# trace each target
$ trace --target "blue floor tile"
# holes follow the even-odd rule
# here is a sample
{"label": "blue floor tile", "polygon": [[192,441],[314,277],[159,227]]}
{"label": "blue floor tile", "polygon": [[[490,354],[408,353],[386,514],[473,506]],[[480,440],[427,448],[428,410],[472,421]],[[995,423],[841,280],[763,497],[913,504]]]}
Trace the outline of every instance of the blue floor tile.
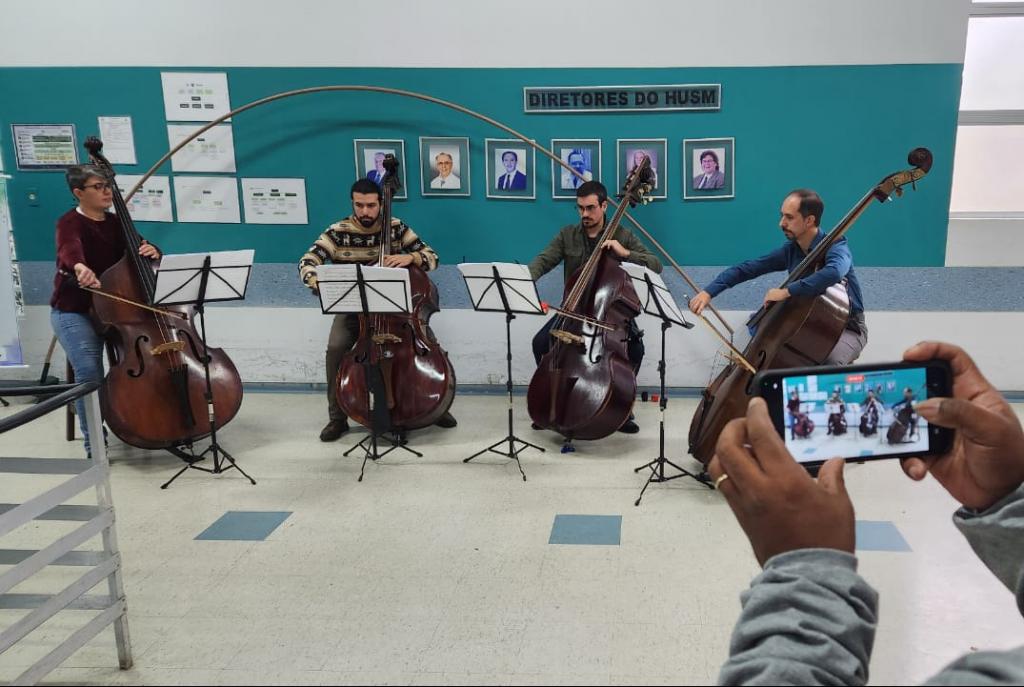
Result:
{"label": "blue floor tile", "polygon": [[910,552],[911,548],[893,523],[889,521],[858,521],[856,523],[856,549],[862,551],[885,551]]}
{"label": "blue floor tile", "polygon": [[226,540],[259,541],[266,539],[274,530],[290,516],[292,512],[288,511],[276,512],[228,511],[210,526],[196,537],[197,540]]}
{"label": "blue floor tile", "polygon": [[620,545],[621,522],[622,516],[618,515],[555,515],[555,517],[548,544],[591,545]]}

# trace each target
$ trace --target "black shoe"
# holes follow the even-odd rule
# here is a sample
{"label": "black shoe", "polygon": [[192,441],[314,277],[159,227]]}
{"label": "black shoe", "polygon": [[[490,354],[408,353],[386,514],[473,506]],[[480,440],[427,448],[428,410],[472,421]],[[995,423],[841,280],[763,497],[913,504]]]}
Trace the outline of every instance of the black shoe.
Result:
{"label": "black shoe", "polygon": [[453,428],[457,426],[457,421],[451,413],[446,411],[434,424],[439,427],[444,428]]}
{"label": "black shoe", "polygon": [[349,425],[346,419],[339,419],[337,420],[332,420],[324,427],[319,436],[320,440],[324,442],[330,442],[338,439],[350,429]]}
{"label": "black shoe", "polygon": [[632,419],[628,419],[618,430],[618,432],[628,434],[635,434],[639,432],[639,427],[636,422]]}
{"label": "black shoe", "polygon": [[545,428],[535,422],[531,422],[531,428],[534,430],[539,431],[543,431]]}

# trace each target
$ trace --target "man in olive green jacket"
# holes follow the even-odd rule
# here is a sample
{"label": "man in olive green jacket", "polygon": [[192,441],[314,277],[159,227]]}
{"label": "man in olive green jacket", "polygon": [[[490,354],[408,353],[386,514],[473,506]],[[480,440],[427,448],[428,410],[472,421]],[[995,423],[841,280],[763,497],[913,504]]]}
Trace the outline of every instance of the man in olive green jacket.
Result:
{"label": "man in olive green jacket", "polygon": [[[576,189],[577,204],[580,220],[578,224],[564,226],[545,249],[530,262],[529,269],[534,282],[564,261],[564,277],[566,282],[589,258],[597,248],[613,251],[620,260],[640,264],[657,273],[662,272],[662,263],[632,233],[621,227],[617,228],[613,238],[606,240],[599,246],[601,235],[605,229],[608,193],[604,185],[596,181],[587,181]],[[630,320],[627,346],[629,359],[635,371],[639,370],[644,354],[642,335],[634,320]],[[551,346],[550,330],[556,318],[550,318],[533,339],[533,349],[537,365]],[[625,433],[636,433],[639,429],[632,417],[618,430]]]}

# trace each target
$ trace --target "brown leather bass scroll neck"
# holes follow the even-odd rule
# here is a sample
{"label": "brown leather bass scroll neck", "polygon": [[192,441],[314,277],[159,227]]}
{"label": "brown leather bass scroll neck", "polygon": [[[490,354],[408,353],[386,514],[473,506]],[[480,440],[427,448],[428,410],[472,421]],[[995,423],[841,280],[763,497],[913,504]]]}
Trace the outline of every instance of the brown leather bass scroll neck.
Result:
{"label": "brown leather bass scroll neck", "polygon": [[611,251],[603,249],[603,243],[614,236],[627,207],[646,200],[643,196],[651,190],[653,177],[649,159],[645,159],[630,175],[624,187],[622,202],[602,233],[591,256],[567,281],[561,309],[551,330],[552,346],[542,359],[529,385],[527,399],[529,413],[534,423],[558,432],[569,439],[600,439],[616,431],[628,418],[636,393],[636,377],[627,354],[628,322],[639,314],[642,309],[629,277]]}
{"label": "brown leather bass scroll neck", "polygon": [[[822,364],[835,346],[847,324],[850,314],[845,284],[836,284],[817,297],[791,297],[768,308],[762,307],[751,318],[748,325],[758,328],[742,355],[758,370]],[[733,359],[704,391],[690,427],[689,452],[704,465],[712,459],[720,432],[730,420],[743,416],[752,393],[753,372]],[[932,166],[932,154],[926,148],[915,148],[907,157],[913,168],[886,176],[863,197],[783,282],[781,289],[823,267],[828,250],[841,238],[874,200],[884,201],[894,194],[901,196],[903,187],[925,176]]]}
{"label": "brown leather bass scroll neck", "polygon": [[[412,310],[410,314],[373,314],[368,317],[360,315],[360,335],[353,348],[343,357],[335,384],[339,404],[348,416],[366,427],[375,427],[377,431],[417,429],[434,424],[450,407],[454,398],[456,383],[455,373],[447,353],[440,345],[429,326],[429,317],[440,309],[437,289],[425,272],[414,264],[407,266],[410,279]],[[380,248],[378,266],[384,266],[384,258],[390,254],[392,242],[392,197],[399,187],[398,160],[389,153],[384,160],[386,174],[382,183]],[[367,384],[376,398],[386,398],[386,409],[383,404],[372,409]]]}
{"label": "brown leather bass scroll neck", "polygon": [[[119,298],[93,298],[93,315],[99,324],[107,344],[110,366],[101,394],[103,418],[112,431],[127,444],[146,449],[170,448],[189,444],[210,434],[210,412],[214,413],[218,428],[225,426],[237,413],[242,400],[242,384],[235,366],[222,349],[208,348],[213,407],[209,409],[205,398],[206,384],[201,340],[193,325],[194,308],[190,306],[165,306],[163,312],[143,308],[125,301],[133,301],[149,306],[153,306],[156,277],[150,260],[137,254],[142,240],[135,228],[127,206],[114,180],[116,171],[101,153],[103,143],[93,136],[84,142],[93,164],[105,173],[112,185],[114,204],[126,248],[124,257],[100,275],[104,291]],[[168,311],[180,315],[173,318]]]}

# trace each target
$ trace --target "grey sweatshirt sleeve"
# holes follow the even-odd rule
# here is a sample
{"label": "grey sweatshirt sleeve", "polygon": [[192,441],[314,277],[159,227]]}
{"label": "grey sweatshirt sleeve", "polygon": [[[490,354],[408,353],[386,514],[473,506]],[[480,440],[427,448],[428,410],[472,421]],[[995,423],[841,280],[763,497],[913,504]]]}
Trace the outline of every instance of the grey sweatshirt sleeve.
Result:
{"label": "grey sweatshirt sleeve", "polygon": [[[1018,609],[1024,615],[1024,486],[1021,487],[982,513],[960,508],[952,520],[982,561],[1007,588],[1015,594]],[[968,654],[956,660],[928,681],[927,685],[993,685],[1024,684],[1024,646],[1008,651],[985,651]]]}
{"label": "grey sweatshirt sleeve", "polygon": [[816,685],[862,685],[866,683],[876,624],[878,595],[856,572],[856,559],[852,554],[830,549],[804,549],[773,556],[741,597],[742,610],[731,640],[730,655],[719,676],[719,683],[724,685],[789,684]]}
{"label": "grey sweatshirt sleeve", "polygon": [[[865,684],[875,628],[878,596],[856,572],[856,560],[852,555],[833,550],[811,549],[785,553],[768,560],[764,570],[741,597],[742,611],[731,641],[730,656],[719,676],[719,684]],[[1016,596],[1018,607],[1024,615],[1024,486],[980,514],[963,508],[954,515],[954,522],[983,562]],[[1024,646],[1010,651],[986,651],[967,654],[949,665],[925,684],[932,685],[989,685],[1024,684]]]}

